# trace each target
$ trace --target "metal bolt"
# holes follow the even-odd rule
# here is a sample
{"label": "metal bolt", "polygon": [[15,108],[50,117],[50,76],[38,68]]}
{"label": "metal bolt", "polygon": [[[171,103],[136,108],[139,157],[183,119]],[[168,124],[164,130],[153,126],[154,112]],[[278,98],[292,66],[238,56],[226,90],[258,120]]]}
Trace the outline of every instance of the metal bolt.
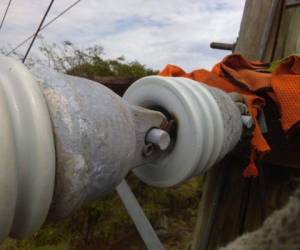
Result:
{"label": "metal bolt", "polygon": [[248,128],[251,128],[253,125],[253,118],[251,116],[243,115],[241,117],[243,125]]}
{"label": "metal bolt", "polygon": [[154,145],[158,146],[161,150],[166,150],[170,144],[171,139],[170,138],[169,134],[165,131],[161,129],[155,128],[153,128],[147,133],[146,138],[146,142],[151,143]]}

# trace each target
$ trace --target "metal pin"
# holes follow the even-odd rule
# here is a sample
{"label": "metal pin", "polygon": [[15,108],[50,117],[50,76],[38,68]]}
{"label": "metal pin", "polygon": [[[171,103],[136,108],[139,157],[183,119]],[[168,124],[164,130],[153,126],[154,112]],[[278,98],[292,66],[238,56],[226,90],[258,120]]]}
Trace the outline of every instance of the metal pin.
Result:
{"label": "metal pin", "polygon": [[161,129],[155,128],[153,128],[147,133],[146,138],[146,142],[151,143],[157,146],[162,150],[166,150],[170,144],[171,139],[170,138],[169,134],[165,131]]}

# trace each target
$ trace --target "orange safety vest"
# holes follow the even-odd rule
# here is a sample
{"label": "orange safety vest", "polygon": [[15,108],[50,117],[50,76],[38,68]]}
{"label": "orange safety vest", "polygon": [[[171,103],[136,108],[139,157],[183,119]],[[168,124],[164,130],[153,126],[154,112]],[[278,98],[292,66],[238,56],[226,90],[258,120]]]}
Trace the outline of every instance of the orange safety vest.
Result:
{"label": "orange safety vest", "polygon": [[285,132],[288,132],[296,123],[300,121],[300,58],[296,56],[292,56],[284,60],[277,67],[272,73],[268,72],[269,64],[258,61],[251,61],[238,54],[233,54],[226,57],[219,63],[215,65],[211,71],[200,69],[187,73],[179,67],[174,65],[168,65],[158,74],[162,76],[185,77],[204,83],[211,86],[219,88],[227,92],[237,92],[243,95],[249,110],[255,122],[251,144],[252,148],[250,157],[250,161],[243,173],[244,177],[256,176],[259,174],[255,164],[256,152],[263,153],[270,151],[270,147],[263,136],[257,120],[258,112],[265,104],[265,100],[257,95],[256,92],[263,89],[267,90],[269,95],[276,103],[281,115],[281,125]]}

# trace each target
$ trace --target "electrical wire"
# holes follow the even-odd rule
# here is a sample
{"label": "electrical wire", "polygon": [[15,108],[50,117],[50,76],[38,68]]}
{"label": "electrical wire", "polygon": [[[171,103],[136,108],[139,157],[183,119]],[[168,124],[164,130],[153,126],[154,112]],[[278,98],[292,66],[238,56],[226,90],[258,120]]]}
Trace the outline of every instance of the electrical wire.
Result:
{"label": "electrical wire", "polygon": [[[44,29],[55,21],[71,9],[81,1],[82,0],[78,0],[65,9],[59,14],[44,25],[41,27],[40,31],[44,30]],[[34,34],[31,35],[25,39],[20,43],[13,49],[6,54],[7,56],[14,52],[19,48],[22,46],[33,37],[34,37]]]}
{"label": "electrical wire", "polygon": [[6,8],[5,12],[1,21],[0,27],[0,31],[2,28],[7,15],[9,8],[11,4],[12,0],[9,0],[9,1]]}
{"label": "electrical wire", "polygon": [[39,25],[29,46],[22,61],[24,63],[33,45],[40,30],[50,10],[54,2],[54,0],[51,0],[49,5]]}

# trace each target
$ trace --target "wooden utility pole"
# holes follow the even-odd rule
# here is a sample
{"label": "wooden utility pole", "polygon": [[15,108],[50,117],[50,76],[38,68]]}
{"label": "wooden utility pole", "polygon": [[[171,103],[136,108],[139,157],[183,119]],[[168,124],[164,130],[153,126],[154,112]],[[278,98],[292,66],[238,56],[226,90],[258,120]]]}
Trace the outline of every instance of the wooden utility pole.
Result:
{"label": "wooden utility pole", "polygon": [[[209,172],[206,177],[203,190],[203,197],[200,203],[191,250],[214,250],[225,245],[243,233],[253,231],[261,226],[266,216],[284,205],[295,188],[296,179],[300,177],[300,132],[297,138],[292,141],[286,141],[272,147],[272,152],[261,161],[260,176],[256,178],[243,178],[242,173],[245,163],[242,158],[231,156]],[[262,60],[268,62],[283,58],[294,53],[300,53],[300,0],[246,0],[242,21],[237,42],[233,51],[239,53],[252,60]]]}

